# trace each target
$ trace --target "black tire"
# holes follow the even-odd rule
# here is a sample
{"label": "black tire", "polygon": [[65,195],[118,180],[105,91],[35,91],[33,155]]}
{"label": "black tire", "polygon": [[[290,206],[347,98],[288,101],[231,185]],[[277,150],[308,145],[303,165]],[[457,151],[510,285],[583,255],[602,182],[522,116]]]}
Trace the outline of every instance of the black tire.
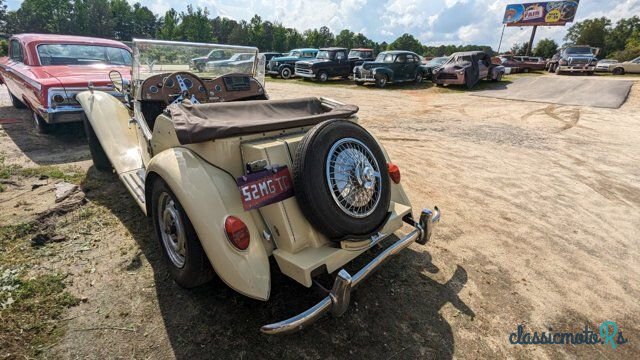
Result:
{"label": "black tire", "polygon": [[316,79],[321,82],[326,82],[328,79],[328,72],[323,70],[317,73],[319,74],[316,75]]}
{"label": "black tire", "polygon": [[375,86],[379,88],[384,88],[387,84],[388,83],[388,79],[387,75],[383,74],[376,74],[375,79]]}
{"label": "black tire", "polygon": [[365,84],[365,82],[363,81],[355,81],[356,85],[360,86],[364,86]]}
{"label": "black tire", "polygon": [[[159,242],[170,273],[175,282],[182,287],[187,288],[192,288],[203,284],[213,279],[214,273],[210,263],[203,249],[199,239],[186,213],[178,200],[163,180],[159,176],[152,182],[151,211],[156,238]],[[163,239],[159,207],[162,206],[158,201],[167,196],[173,201],[175,210],[177,210],[177,215],[182,225],[186,236],[184,246],[185,250],[184,263],[182,267],[178,267],[171,259]]]}
{"label": "black tire", "polygon": [[625,72],[624,68],[617,67],[619,68],[614,68],[612,72],[613,75],[624,75],[625,73]]}
{"label": "black tire", "polygon": [[424,78],[423,73],[419,71],[416,74],[415,79],[415,83],[417,84],[421,84]]}
{"label": "black tire", "polygon": [[[386,162],[383,152],[375,139],[362,127],[348,120],[331,120],[318,124],[306,133],[299,146],[293,163],[293,177],[297,200],[302,205],[301,210],[313,226],[329,238],[335,240],[345,238],[369,237],[381,228],[387,218],[390,199],[390,184]],[[380,176],[374,183],[379,195],[376,202],[376,195],[372,196],[365,205],[353,209],[361,212],[359,217],[350,214],[339,205],[337,199],[333,196],[342,196],[338,193],[332,193],[327,167],[328,158],[333,146],[339,143],[354,143],[354,140],[365,146],[371,158],[376,160],[369,163],[374,169],[377,163]],[[363,174],[367,171],[366,166],[357,172],[354,168],[349,176],[355,176],[358,172],[361,181]],[[339,147],[333,150],[336,155],[341,151]],[[366,212],[361,209],[366,206],[370,207]]]}
{"label": "black tire", "polygon": [[40,134],[45,134],[49,133],[52,129],[52,125],[48,123],[38,114],[34,111],[32,111],[32,118],[35,131]]}
{"label": "black tire", "polygon": [[16,97],[13,94],[9,93],[13,107],[17,109],[25,109],[26,107],[26,105]]}
{"label": "black tire", "polygon": [[562,70],[561,72],[560,67],[561,66],[557,65],[554,67],[554,71],[556,75],[562,75]]}
{"label": "black tire", "polygon": [[492,81],[494,82],[500,82],[502,79],[503,73],[501,72],[499,72],[494,80],[493,78]]}
{"label": "black tire", "polygon": [[203,72],[205,69],[205,63],[200,63],[196,65],[196,70],[199,72]]}
{"label": "black tire", "polygon": [[102,172],[112,172],[112,165],[97,137],[92,127],[85,114],[83,114],[83,121],[85,132],[87,139],[91,155],[94,165],[96,169]]}
{"label": "black tire", "polygon": [[551,64],[548,69],[548,72],[553,73],[555,72],[556,65],[555,64]]}
{"label": "black tire", "polygon": [[523,68],[523,71],[521,72],[525,73],[529,73],[530,71],[530,69],[528,68]]}
{"label": "black tire", "polygon": [[291,78],[293,74],[292,70],[288,67],[283,67],[280,71],[280,76],[284,79],[289,79]]}

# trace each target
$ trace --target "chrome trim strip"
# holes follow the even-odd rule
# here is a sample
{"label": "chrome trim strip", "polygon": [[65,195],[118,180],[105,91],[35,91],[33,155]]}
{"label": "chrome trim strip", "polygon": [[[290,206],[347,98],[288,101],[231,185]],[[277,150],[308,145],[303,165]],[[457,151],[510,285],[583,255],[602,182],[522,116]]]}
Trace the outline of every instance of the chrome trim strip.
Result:
{"label": "chrome trim strip", "polygon": [[386,261],[415,242],[422,244],[427,242],[440,218],[440,210],[435,206],[433,211],[425,208],[422,212],[418,224],[410,218],[405,218],[404,221],[413,226],[414,230],[387,248],[361,269],[353,276],[343,269],[339,273],[329,294],[318,303],[302,313],[283,321],[262,326],[261,331],[266,334],[289,334],[300,330],[310,325],[329,311],[335,316],[340,316],[346,311],[350,298],[350,291],[356,287],[373,273]]}

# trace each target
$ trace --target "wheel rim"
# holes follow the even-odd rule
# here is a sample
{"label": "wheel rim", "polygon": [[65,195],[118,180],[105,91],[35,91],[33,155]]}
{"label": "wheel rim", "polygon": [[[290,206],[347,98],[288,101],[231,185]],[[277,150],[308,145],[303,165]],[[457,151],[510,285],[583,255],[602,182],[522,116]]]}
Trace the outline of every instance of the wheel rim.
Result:
{"label": "wheel rim", "polygon": [[162,192],[158,199],[157,216],[160,234],[166,252],[173,265],[179,268],[183,268],[185,264],[186,246],[186,237],[185,228],[181,218],[180,213],[173,198],[167,192]]}
{"label": "wheel rim", "polygon": [[380,80],[379,83],[380,81],[380,86],[382,86],[386,85],[386,83],[387,81],[385,76],[381,76]]}
{"label": "wheel rim", "polygon": [[379,165],[370,149],[362,142],[353,138],[344,138],[335,143],[328,153],[325,163],[327,182],[334,201],[343,212],[355,218],[363,218],[372,214],[379,202],[382,194],[381,188],[382,184]]}
{"label": "wheel rim", "polygon": [[325,81],[326,81],[328,76],[327,75],[326,73],[321,73],[320,76],[320,80],[324,82]]}
{"label": "wheel rim", "polygon": [[422,81],[422,76],[421,74],[417,74],[416,77],[416,82],[419,83]]}
{"label": "wheel rim", "polygon": [[282,76],[284,79],[288,79],[289,78],[291,74],[289,69],[287,68],[286,68],[282,70]]}

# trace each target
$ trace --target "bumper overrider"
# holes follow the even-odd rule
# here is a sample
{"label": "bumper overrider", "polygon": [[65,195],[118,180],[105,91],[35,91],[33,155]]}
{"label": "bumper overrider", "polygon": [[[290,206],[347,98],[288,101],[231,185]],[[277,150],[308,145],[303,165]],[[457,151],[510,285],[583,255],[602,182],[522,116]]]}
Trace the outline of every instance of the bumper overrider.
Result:
{"label": "bumper overrider", "polygon": [[261,332],[272,335],[293,333],[308,326],[329,312],[334,316],[338,317],[344,314],[349,306],[351,290],[355,288],[387,260],[396,255],[413,243],[425,245],[430,238],[436,225],[440,219],[440,212],[437,206],[433,211],[429,209],[423,209],[417,223],[410,215],[402,220],[415,228],[411,232],[391,245],[361,269],[353,276],[343,269],[339,271],[332,288],[325,298],[309,309],[289,319],[275,323],[262,326]]}

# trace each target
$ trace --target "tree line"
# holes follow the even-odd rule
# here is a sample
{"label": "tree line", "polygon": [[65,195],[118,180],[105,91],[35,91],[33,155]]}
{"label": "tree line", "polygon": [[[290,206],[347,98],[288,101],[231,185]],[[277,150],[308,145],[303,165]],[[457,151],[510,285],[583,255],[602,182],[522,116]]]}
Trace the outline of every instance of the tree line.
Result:
{"label": "tree line", "polygon": [[68,34],[108,38],[123,41],[130,41],[133,37],[183,41],[257,46],[261,51],[271,51],[284,52],[294,48],[305,47],[317,48],[331,46],[350,48],[362,47],[371,48],[376,52],[387,50],[409,50],[425,56],[443,56],[458,51],[483,50],[493,53],[491,46],[478,46],[474,45],[458,46],[454,45],[426,46],[410,34],[403,34],[391,43],[374,41],[362,34],[345,29],[335,34],[326,26],[301,32],[297,29],[286,27],[277,22],[263,21],[260,16],[256,15],[248,21],[238,21],[222,17],[210,18],[208,10],[190,5],[181,13],[172,8],[159,17],[148,8],[138,3],[132,5],[126,0],[24,0],[18,10],[6,11],[4,0],[0,0],[0,32],[6,36],[13,34],[25,32]]}

